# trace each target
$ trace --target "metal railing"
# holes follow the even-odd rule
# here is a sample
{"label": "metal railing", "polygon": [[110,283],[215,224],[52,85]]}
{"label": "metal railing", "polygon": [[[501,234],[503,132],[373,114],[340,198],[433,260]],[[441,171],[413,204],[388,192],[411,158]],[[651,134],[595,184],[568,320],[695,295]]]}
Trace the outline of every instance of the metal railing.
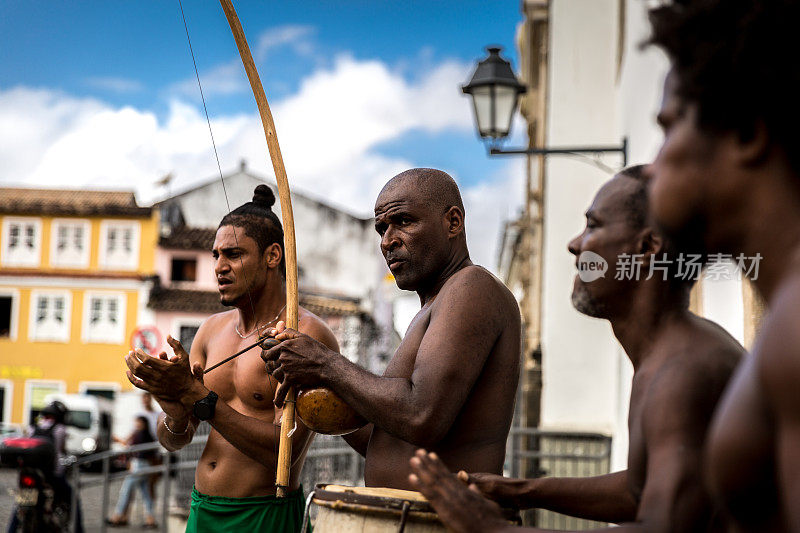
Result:
{"label": "metal railing", "polygon": [[[73,466],[72,473],[73,496],[72,503],[73,532],[76,528],[78,499],[82,490],[94,486],[101,486],[100,526],[98,531],[105,533],[111,482],[122,480],[130,476],[148,476],[154,474],[161,474],[164,481],[161,493],[161,515],[160,528],[166,530],[168,519],[168,505],[170,493],[170,474],[177,471],[196,468],[196,461],[186,461],[176,462],[172,459],[177,453],[166,451],[157,441],[128,447],[123,450],[112,450],[79,458]],[[135,472],[125,471],[115,473],[111,472],[112,461],[121,456],[139,452],[155,452],[162,455],[162,464],[139,469]],[[102,476],[98,479],[82,479],[80,473],[82,465],[87,465],[101,462],[101,472]],[[207,435],[192,441],[193,445],[206,444]]]}
{"label": "metal railing", "polygon": [[[512,428],[507,441],[505,474],[511,477],[520,478],[549,477],[588,477],[606,474],[610,472],[611,437],[595,433],[547,431],[536,428],[518,428]],[[543,528],[579,530],[600,528],[605,524],[576,518],[545,510],[529,510],[522,513],[524,524]]]}
{"label": "metal railing", "polygon": [[[73,518],[76,510],[78,494],[94,487],[100,487],[100,523],[98,529],[94,523],[87,527],[105,533],[112,486],[130,476],[142,476],[162,474],[157,508],[160,514],[159,529],[166,531],[170,512],[177,508],[170,505],[170,498],[176,496],[178,501],[177,509],[188,515],[188,495],[194,480],[194,471],[203,448],[208,438],[208,424],[202,424],[191,443],[178,452],[168,452],[157,443],[141,444],[117,451],[107,451],[78,459],[72,470],[73,498]],[[609,472],[611,438],[602,434],[546,431],[533,428],[512,428],[507,443],[505,474],[512,477],[539,477],[543,476],[578,477],[601,475]],[[332,483],[356,486],[363,484],[364,460],[341,438],[322,435],[316,435],[305,461],[300,479],[306,491],[311,491],[316,483]],[[557,529],[585,529],[597,527],[598,523],[568,517],[547,511],[533,510],[522,513],[525,524]],[[112,465],[119,456],[137,452],[155,451],[162,456],[162,464],[135,471],[112,472]],[[80,466],[100,462],[100,475],[92,478],[80,475]]]}
{"label": "metal railing", "polygon": [[[197,436],[181,451],[169,452],[156,442],[137,445],[120,450],[106,451],[77,459],[71,472],[73,491],[72,509],[73,532],[76,526],[78,497],[93,487],[100,487],[100,523],[96,525],[96,517],[83,516],[84,528],[105,533],[107,528],[106,519],[108,515],[112,486],[130,476],[148,476],[154,474],[162,474],[157,508],[160,515],[158,522],[159,530],[166,531],[170,513],[179,509],[180,513],[188,516],[188,498],[198,460],[208,438],[207,433]],[[317,435],[307,454],[301,477],[305,490],[312,490],[315,482],[336,483],[355,486],[363,483],[363,458],[338,437]],[[133,453],[154,451],[162,457],[161,464],[140,469],[134,472],[128,471],[112,472],[112,466],[118,457]],[[92,478],[81,476],[81,468],[94,463],[100,463],[100,475]],[[170,505],[170,498],[178,491],[187,494],[177,509]],[[188,486],[181,486],[182,476],[190,479]],[[87,523],[87,518],[91,518],[91,527]],[[174,493],[173,483],[177,485]],[[181,473],[191,474],[186,476]]]}

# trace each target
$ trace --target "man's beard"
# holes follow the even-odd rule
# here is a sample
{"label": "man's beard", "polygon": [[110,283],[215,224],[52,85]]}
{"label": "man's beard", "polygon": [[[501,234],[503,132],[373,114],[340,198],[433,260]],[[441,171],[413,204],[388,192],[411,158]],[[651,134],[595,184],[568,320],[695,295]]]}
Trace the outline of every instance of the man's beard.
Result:
{"label": "man's beard", "polygon": [[244,292],[236,296],[231,297],[231,296],[226,297],[220,294],[220,304],[227,307],[236,307],[237,303],[241,302],[245,303],[249,300],[251,292],[254,284],[251,282]]}
{"label": "man's beard", "polygon": [[596,318],[605,318],[607,314],[607,309],[605,305],[592,297],[590,293],[584,285],[578,284],[573,291],[571,298],[572,304],[577,311],[585,315]]}
{"label": "man's beard", "polygon": [[408,261],[406,261],[402,272],[395,276],[395,283],[399,289],[407,291],[415,291],[421,286],[421,280],[425,277],[424,273],[419,271],[419,269]]}

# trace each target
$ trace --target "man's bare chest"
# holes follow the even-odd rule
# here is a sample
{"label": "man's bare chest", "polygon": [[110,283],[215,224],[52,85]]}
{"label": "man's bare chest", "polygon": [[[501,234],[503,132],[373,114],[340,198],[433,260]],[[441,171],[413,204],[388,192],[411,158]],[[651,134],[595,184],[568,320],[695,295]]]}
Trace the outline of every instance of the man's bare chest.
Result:
{"label": "man's bare chest", "polygon": [[[221,399],[229,403],[234,409],[239,404],[255,410],[274,410],[273,400],[277,385],[276,380],[267,374],[265,365],[261,357],[261,348],[255,347],[233,360],[220,366],[205,375],[204,380],[206,386],[218,394]],[[245,342],[240,348],[238,343],[210,343],[207,349],[207,357],[206,368],[224,359],[236,351],[247,346]],[[250,345],[253,341],[248,339]]]}
{"label": "man's bare chest", "polygon": [[411,377],[416,363],[417,355],[424,340],[430,320],[430,309],[424,309],[417,314],[410,325],[403,339],[389,362],[383,376],[390,377]]}

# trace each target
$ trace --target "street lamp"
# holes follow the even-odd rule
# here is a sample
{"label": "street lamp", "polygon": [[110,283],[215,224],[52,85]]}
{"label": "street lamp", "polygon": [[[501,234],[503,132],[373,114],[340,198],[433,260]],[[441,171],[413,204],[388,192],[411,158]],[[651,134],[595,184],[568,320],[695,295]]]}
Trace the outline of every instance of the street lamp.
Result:
{"label": "street lamp", "polygon": [[463,93],[468,94],[472,97],[475,116],[480,136],[495,141],[508,136],[514,112],[516,108],[519,95],[526,91],[525,86],[519,82],[514,74],[510,63],[500,56],[501,46],[490,46],[486,48],[489,56],[479,62],[471,79],[468,84],[462,86]]}
{"label": "street lamp", "polygon": [[517,106],[519,95],[526,91],[525,85],[519,82],[514,74],[510,63],[500,56],[501,46],[490,46],[486,48],[489,55],[479,62],[470,81],[462,87],[462,92],[469,95],[472,99],[477,126],[480,137],[491,139],[489,155],[575,155],[611,153],[620,153],[623,159],[622,166],[627,166],[627,154],[628,148],[627,139],[623,139],[622,144],[617,146],[565,147],[551,148],[537,147],[504,150],[498,147],[500,140],[508,136],[512,119]]}

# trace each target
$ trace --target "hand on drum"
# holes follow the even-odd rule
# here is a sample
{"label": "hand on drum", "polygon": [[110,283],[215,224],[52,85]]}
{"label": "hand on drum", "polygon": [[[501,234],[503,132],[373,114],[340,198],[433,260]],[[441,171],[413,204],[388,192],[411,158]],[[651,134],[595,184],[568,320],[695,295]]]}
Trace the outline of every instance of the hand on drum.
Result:
{"label": "hand on drum", "polygon": [[511,479],[500,475],[488,473],[468,473],[462,470],[458,472],[457,476],[460,481],[467,485],[475,486],[480,493],[485,497],[497,502],[504,507],[509,508],[521,508],[523,503],[521,496],[526,494],[528,487],[528,480],[516,479]]}
{"label": "hand on drum", "polygon": [[263,351],[261,357],[267,365],[267,369],[281,384],[276,393],[274,402],[277,407],[281,407],[290,387],[301,388],[309,388],[324,385],[326,367],[332,358],[338,355],[323,344],[309,336],[287,327],[282,320],[271,333],[280,344],[272,348]]}
{"label": "hand on drum", "polygon": [[453,474],[447,468],[435,453],[428,453],[420,448],[410,460],[411,473],[408,478],[412,486],[426,497],[448,529],[457,532],[476,532],[484,533],[502,531],[508,527],[508,523],[504,520],[501,509],[496,503],[484,498],[474,484],[468,487]]}

